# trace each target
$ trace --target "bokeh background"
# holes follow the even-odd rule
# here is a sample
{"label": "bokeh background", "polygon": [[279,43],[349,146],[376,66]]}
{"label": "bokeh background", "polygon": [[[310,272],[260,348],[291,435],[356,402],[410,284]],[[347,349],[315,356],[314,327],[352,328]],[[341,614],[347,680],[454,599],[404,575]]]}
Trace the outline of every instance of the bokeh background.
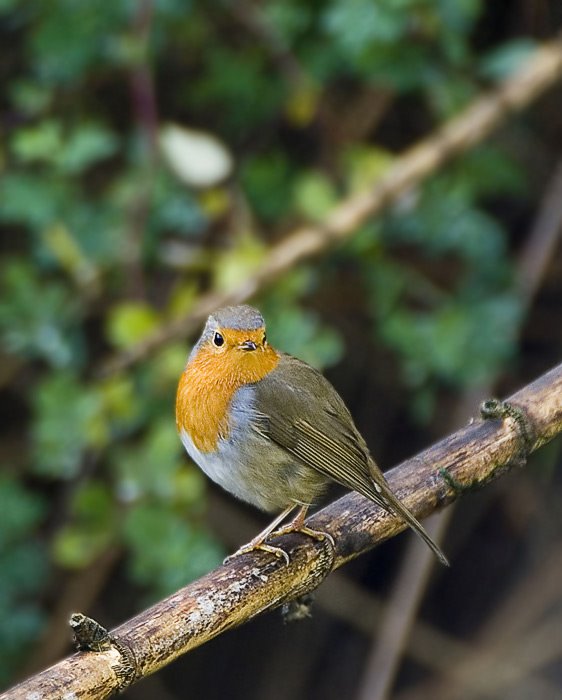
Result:
{"label": "bokeh background", "polygon": [[[168,333],[205,295],[243,288],[275,244],[305,222],[322,222],[334,205],[376,181],[403,151],[464,110],[477,96],[524,68],[539,43],[553,38],[562,26],[562,6],[558,0],[459,0],[239,0],[113,0],[109,2],[0,0],[0,337],[0,686],[5,687],[70,652],[68,614],[79,609],[111,627],[210,569],[262,527],[265,518],[210,486],[182,451],[176,435],[173,408],[175,386],[195,334]],[[348,240],[289,270],[251,297],[268,319],[271,343],[322,368],[344,397],[383,469],[405,459],[477,414],[481,392],[506,395],[558,363],[562,346],[562,247],[558,242],[562,203],[562,85],[553,85],[525,111],[512,115],[487,139],[403,195],[381,215],[363,222]],[[404,534],[332,576],[319,590],[311,619],[287,625],[275,611],[217,639],[127,691],[130,698],[370,699],[562,698],[562,442],[556,439],[519,470],[458,502],[445,530],[444,544],[453,568],[424,571]],[[388,609],[413,609],[404,650],[377,666],[381,650],[392,648]],[[551,244],[529,302],[522,295],[521,275],[541,256],[536,244],[539,229]],[[108,371],[110,360],[127,358],[157,332],[167,338],[118,370]],[[374,686],[387,674],[386,690]]]}

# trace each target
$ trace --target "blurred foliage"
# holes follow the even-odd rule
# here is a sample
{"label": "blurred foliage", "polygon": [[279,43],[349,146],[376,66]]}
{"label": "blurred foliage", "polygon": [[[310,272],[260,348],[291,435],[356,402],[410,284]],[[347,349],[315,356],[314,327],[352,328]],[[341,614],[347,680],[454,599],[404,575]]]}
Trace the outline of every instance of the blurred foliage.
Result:
{"label": "blurred foliage", "polygon": [[[86,570],[110,546],[124,550],[131,582],[148,596],[164,595],[218,563],[224,553],[203,526],[206,482],[184,455],[174,430],[173,407],[175,385],[188,348],[174,343],[121,375],[97,379],[102,362],[110,352],[126,350],[191,308],[201,290],[234,288],[258,267],[270,243],[300,220],[319,221],[340,197],[368,186],[392,164],[397,135],[387,126],[389,145],[378,139],[378,119],[355,133],[362,94],[385,95],[390,122],[404,100],[416,100],[422,130],[441,122],[467,103],[485,82],[511,72],[524,58],[531,42],[511,42],[476,54],[471,37],[482,10],[479,0],[452,3],[445,0],[332,0],[328,3],[270,0],[261,4],[166,0],[144,3],[4,0],[0,5],[0,30],[5,53],[1,67],[5,138],[0,155],[0,222],[2,229],[0,331],[5,351],[17,361],[3,388],[17,394],[21,451],[0,482],[3,523],[0,533],[0,678],[6,680],[40,631],[46,614],[39,602],[53,584],[52,571]],[[333,270],[345,259],[353,266],[372,328],[371,343],[383,342],[395,353],[419,419],[428,420],[438,386],[462,386],[488,378],[513,356],[520,309],[513,291],[506,233],[486,205],[496,197],[523,196],[525,179],[515,154],[499,145],[479,148],[414,192],[324,261],[294,270],[258,299],[270,323],[271,342],[322,368],[335,364],[344,354],[344,339],[308,300],[321,297]],[[155,114],[191,127],[208,129],[234,153],[236,174],[207,188],[188,187],[160,158]],[[341,115],[328,107],[343,94],[350,132],[334,136]],[[419,259],[455,272],[444,280],[436,280]],[[53,521],[48,536],[39,535],[45,517]],[[51,513],[43,493],[57,493]],[[406,128],[399,145],[406,147],[413,136]]]}
{"label": "blurred foliage", "polygon": [[0,645],[2,652],[0,667],[0,682],[5,683],[9,680],[25,646],[37,638],[45,621],[45,613],[41,605],[41,594],[50,569],[46,548],[39,534],[47,506],[45,500],[22,485],[14,478],[2,475],[0,479],[0,510],[2,514],[2,526],[0,530],[0,567],[3,573],[0,579]]}

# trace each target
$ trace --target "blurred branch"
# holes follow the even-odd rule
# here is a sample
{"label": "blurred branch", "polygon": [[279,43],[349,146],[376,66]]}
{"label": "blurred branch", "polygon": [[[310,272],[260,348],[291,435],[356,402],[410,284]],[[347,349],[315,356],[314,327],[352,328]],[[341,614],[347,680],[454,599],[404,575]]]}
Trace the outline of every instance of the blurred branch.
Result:
{"label": "blurred branch", "polygon": [[[315,603],[369,637],[379,636],[379,624],[385,605],[383,601],[340,572],[336,572],[323,583],[316,596]],[[416,619],[406,640],[407,650],[410,657],[418,663],[446,675],[466,658],[476,656],[477,647],[475,639],[467,642],[440,630],[420,619]],[[520,698],[557,698],[555,684],[534,673],[528,664],[525,669],[526,673],[524,678],[519,676],[527,694],[521,693]],[[432,686],[417,684],[398,695],[391,696],[397,700],[421,700],[425,698],[435,700]],[[514,677],[517,673],[514,662],[509,654],[499,655],[495,654],[490,665],[495,664],[494,668],[504,677]],[[540,566],[535,573],[535,583],[545,571],[545,567]],[[530,600],[534,601],[537,597],[534,589]],[[553,658],[558,649],[549,649]],[[512,638],[509,632],[504,638]],[[525,636],[519,633],[518,640]],[[374,700],[375,694],[368,700]],[[547,575],[553,572],[547,570]],[[446,695],[447,700],[452,699]]]}
{"label": "blurred branch", "polygon": [[158,119],[155,92],[149,58],[149,46],[153,17],[153,0],[140,0],[136,5],[131,27],[131,37],[137,47],[137,54],[131,64],[129,77],[132,107],[135,120],[142,147],[140,172],[135,195],[128,208],[128,220],[125,250],[129,296],[143,298],[145,285],[142,261],[144,247],[143,241],[150,212],[154,175],[154,167],[157,156],[157,141]]}
{"label": "blurred branch", "polygon": [[548,185],[539,207],[534,223],[525,245],[520,252],[517,268],[517,283],[519,292],[527,307],[538,290],[547,267],[560,240],[562,233],[562,160],[557,165]]}
{"label": "blurred branch", "polygon": [[[412,540],[406,553],[389,602],[387,611],[380,626],[378,636],[367,662],[359,693],[359,699],[383,700],[391,689],[394,678],[428,580],[428,573],[433,563],[432,556],[416,540]],[[562,161],[557,166],[544,195],[532,228],[518,259],[515,282],[523,305],[528,308],[539,288],[562,232]],[[472,387],[461,397],[450,421],[450,429],[465,421],[473,406],[492,392],[493,382],[485,386]],[[455,510],[451,508],[437,516],[436,529],[432,534],[438,543],[442,541]],[[450,681],[445,681],[444,686],[440,686],[444,698],[450,690]],[[481,679],[480,675],[465,674],[464,679]],[[436,698],[439,690],[434,688],[430,696]]]}
{"label": "blurred branch", "polygon": [[[480,645],[478,640],[474,641],[472,652],[462,656],[452,652],[446,656],[442,671],[445,680],[437,687],[431,683],[416,687],[401,694],[399,700],[456,700],[514,697],[510,691],[515,685],[521,698],[559,698],[559,692],[547,676],[543,679],[537,674],[542,668],[559,659],[562,645],[562,616],[559,609],[543,605],[543,619],[534,628],[526,629],[517,625],[510,625],[486,645]],[[554,578],[558,587],[555,602],[559,600],[560,582],[560,568],[555,572],[552,568],[553,561],[560,567],[560,550],[548,561],[549,567],[541,566],[539,572],[549,575],[548,590]],[[527,600],[540,600],[540,594],[535,587]],[[534,579],[535,584],[540,580],[538,575]],[[511,635],[512,628],[518,629]]]}
{"label": "blurred branch", "polygon": [[376,215],[436,171],[445,163],[482,141],[495,128],[514,111],[522,109],[562,77],[562,40],[558,39],[540,47],[519,71],[499,85],[496,89],[476,100],[470,106],[431,135],[395,159],[393,166],[367,190],[345,199],[327,215],[322,223],[305,226],[296,230],[271,248],[258,270],[241,285],[230,291],[213,291],[202,296],[187,315],[168,324],[128,351],[109,360],[105,367],[104,372],[120,371],[139,361],[169,341],[182,338],[197,328],[210,312],[221,306],[245,301],[303,260],[323,252],[331,246],[351,236],[366,219]]}
{"label": "blurred branch", "polygon": [[[381,700],[387,697],[392,685],[417,614],[418,608],[422,600],[433,570],[434,561],[432,556],[426,556],[425,547],[418,546],[418,542],[411,539],[410,544],[403,559],[399,573],[392,585],[392,593],[377,624],[377,633],[368,656],[357,695],[359,700]],[[432,519],[426,528],[429,533],[439,545],[442,541],[445,530],[443,523],[450,523],[450,514],[451,508],[440,514],[441,520]]]}
{"label": "blurred branch", "polygon": [[137,124],[142,133],[147,145],[149,162],[152,166],[157,150],[157,141],[158,119],[156,100],[151,67],[149,61],[149,45],[153,19],[153,0],[141,0],[137,5],[131,28],[132,35],[138,45],[138,59],[132,63],[130,78],[132,103]]}
{"label": "blurred branch", "polygon": [[[492,613],[484,628],[474,640],[471,653],[451,661],[443,672],[443,683],[431,685],[417,697],[424,697],[436,700],[471,697],[507,697],[509,688],[517,684],[519,689],[527,683],[530,675],[537,672],[549,663],[559,658],[562,641],[562,616],[557,608],[562,582],[562,548],[558,542],[545,561],[537,561],[537,567],[521,580],[514,594],[508,595],[505,603]],[[541,697],[529,692],[528,697]]]}
{"label": "blurred branch", "polygon": [[[73,655],[0,696],[1,700],[21,700],[32,697],[53,700],[67,694],[84,698],[105,698],[140,678],[153,673],[179,656],[263,612],[299,597],[315,588],[331,571],[404,529],[404,524],[353,492],[307,519],[312,528],[332,534],[336,544],[333,550],[327,539],[320,542],[299,534],[287,535],[280,539],[290,556],[290,563],[287,567],[268,554],[259,552],[237,557],[125,623],[89,651]],[[389,472],[390,486],[419,518],[456,498],[462,492],[484,484],[504,473],[513,465],[520,465],[525,456],[562,432],[562,364],[511,397],[503,407],[503,420],[490,418],[475,421]],[[488,402],[488,416],[498,416],[491,410],[492,402]]]}

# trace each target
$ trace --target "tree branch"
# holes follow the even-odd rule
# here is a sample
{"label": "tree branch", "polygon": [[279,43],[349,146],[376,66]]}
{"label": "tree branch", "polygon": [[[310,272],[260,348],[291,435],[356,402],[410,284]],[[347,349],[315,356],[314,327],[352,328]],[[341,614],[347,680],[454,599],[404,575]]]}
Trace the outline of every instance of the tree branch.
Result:
{"label": "tree branch", "polygon": [[365,220],[379,213],[454,157],[466,151],[483,140],[510,114],[525,107],[562,77],[562,39],[559,38],[538,48],[521,69],[492,91],[476,100],[460,114],[397,158],[387,172],[366,190],[345,199],[327,215],[323,222],[299,228],[271,248],[257,271],[240,286],[230,291],[220,292],[212,291],[202,296],[188,314],[164,326],[142,342],[127,351],[112,358],[103,369],[105,373],[120,371],[142,359],[171,340],[182,338],[197,328],[208,315],[218,307],[245,301],[303,260],[319,254],[331,246],[351,236]]}
{"label": "tree branch", "polygon": [[[286,566],[267,553],[258,552],[238,557],[194,582],[115,629],[112,634],[91,647],[100,651],[79,652],[1,695],[0,700],[54,700],[63,697],[101,700],[140,678],[155,672],[181,655],[265,611],[292,600],[314,589],[329,572],[404,529],[402,523],[356,493],[352,492],[311,517],[307,522],[314,529],[329,532],[336,541],[334,550],[327,541],[319,542],[298,534],[284,536],[278,540],[290,555],[290,564]],[[526,456],[562,432],[562,364],[510,397],[508,404],[486,401],[486,419],[477,420],[387,473],[392,488],[415,514],[421,517],[454,500],[462,492],[487,483],[514,466],[522,464]]]}

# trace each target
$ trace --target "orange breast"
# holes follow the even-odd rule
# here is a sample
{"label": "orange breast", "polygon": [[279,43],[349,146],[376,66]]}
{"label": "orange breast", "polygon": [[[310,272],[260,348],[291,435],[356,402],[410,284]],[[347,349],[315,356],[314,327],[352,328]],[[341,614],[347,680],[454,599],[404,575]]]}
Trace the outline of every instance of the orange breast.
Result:
{"label": "orange breast", "polygon": [[215,353],[212,348],[201,348],[195,357],[189,362],[180,379],[176,399],[176,422],[178,430],[185,430],[198,450],[205,453],[216,451],[218,439],[228,437],[230,430],[228,408],[235,392],[243,386],[260,380],[276,367],[280,356],[270,346],[254,351],[242,351],[233,349],[221,354]]}

